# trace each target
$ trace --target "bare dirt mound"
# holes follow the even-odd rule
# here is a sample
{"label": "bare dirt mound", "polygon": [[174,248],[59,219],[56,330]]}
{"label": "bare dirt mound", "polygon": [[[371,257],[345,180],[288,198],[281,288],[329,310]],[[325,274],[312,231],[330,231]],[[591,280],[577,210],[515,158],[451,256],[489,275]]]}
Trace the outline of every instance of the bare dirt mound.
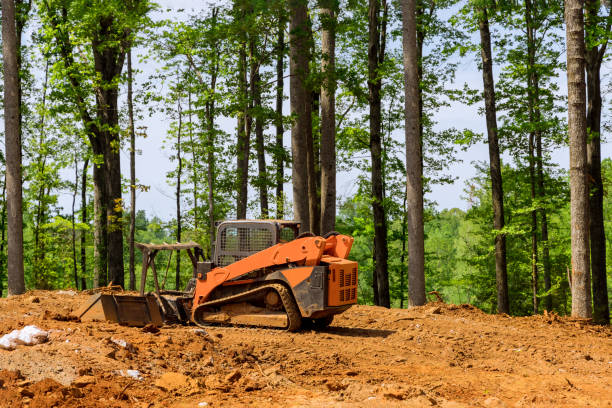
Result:
{"label": "bare dirt mound", "polygon": [[335,319],[331,327],[322,332],[308,331],[289,333],[271,329],[213,327],[203,330],[185,326],[165,326],[161,328],[129,328],[105,322],[82,323],[69,320],[70,312],[79,308],[89,297],[80,293],[35,291],[22,296],[0,300],[0,336],[31,323],[50,333],[48,342],[32,346],[19,346],[13,351],[0,350],[0,407],[195,407],[212,406],[315,407],[392,406],[489,407],[612,406],[612,329],[593,326],[587,322],[551,315],[522,318],[486,315],[476,308],[435,303],[409,310],[356,306]]}

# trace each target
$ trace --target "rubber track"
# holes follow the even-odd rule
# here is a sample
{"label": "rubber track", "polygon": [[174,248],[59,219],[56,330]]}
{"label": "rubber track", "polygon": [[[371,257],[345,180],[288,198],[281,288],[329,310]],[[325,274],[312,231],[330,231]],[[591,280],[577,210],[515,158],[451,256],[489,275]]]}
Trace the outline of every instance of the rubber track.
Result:
{"label": "rubber track", "polygon": [[301,314],[297,305],[291,293],[284,285],[277,283],[272,283],[261,286],[242,293],[213,300],[198,305],[194,311],[194,320],[197,325],[202,327],[206,327],[205,321],[196,321],[195,318],[198,308],[212,307],[220,305],[235,303],[239,301],[250,297],[255,294],[271,289],[276,291],[279,295],[288,318],[288,324],[285,330],[290,331],[298,331],[301,325]]}

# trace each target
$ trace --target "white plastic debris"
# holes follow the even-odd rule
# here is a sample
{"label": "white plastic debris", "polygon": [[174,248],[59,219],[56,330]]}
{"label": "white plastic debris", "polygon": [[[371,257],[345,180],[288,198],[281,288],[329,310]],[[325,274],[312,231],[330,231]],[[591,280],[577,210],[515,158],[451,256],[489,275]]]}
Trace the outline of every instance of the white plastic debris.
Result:
{"label": "white plastic debris", "polygon": [[128,343],[125,340],[121,339],[111,339],[112,342],[123,348],[127,348],[128,347]]}
{"label": "white plastic debris", "polygon": [[140,373],[139,370],[127,369],[129,370],[120,370],[116,373],[124,377],[129,377],[133,378],[137,380],[142,380],[143,378]]}
{"label": "white plastic debris", "polygon": [[48,338],[48,332],[44,331],[33,325],[29,325],[19,330],[14,330],[10,333],[5,335],[0,338],[0,347],[6,350],[11,350],[15,349],[17,345],[27,345],[29,346],[45,342]]}
{"label": "white plastic debris", "polygon": [[198,403],[199,408],[200,407],[203,407],[208,406],[208,403],[206,402],[202,402]]}
{"label": "white plastic debris", "polygon": [[75,291],[71,290],[58,290],[60,291],[55,292],[60,295],[64,295],[75,296],[77,293]]}
{"label": "white plastic debris", "polygon": [[142,378],[141,374],[138,370],[134,370],[130,369],[128,370],[126,370],[127,375],[137,380],[142,380]]}

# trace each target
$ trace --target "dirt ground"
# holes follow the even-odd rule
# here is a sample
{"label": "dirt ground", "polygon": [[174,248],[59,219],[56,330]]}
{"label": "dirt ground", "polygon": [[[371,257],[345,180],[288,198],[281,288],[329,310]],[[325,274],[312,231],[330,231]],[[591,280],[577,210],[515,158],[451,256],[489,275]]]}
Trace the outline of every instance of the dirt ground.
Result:
{"label": "dirt ground", "polygon": [[211,327],[204,330],[189,326],[165,326],[159,329],[123,327],[112,323],[64,321],[89,298],[87,294],[37,291],[8,299],[0,299],[0,336],[31,323],[50,333],[48,342],[32,346],[19,346],[13,351],[0,350],[0,407],[218,407],[222,406],[295,407],[386,407],[390,406],[437,407],[540,407],[612,406],[612,329],[591,325],[587,322],[550,315],[520,318],[488,315],[473,307],[432,303],[409,311],[356,305],[335,319],[331,327],[321,332],[309,331],[291,333],[270,329]]}

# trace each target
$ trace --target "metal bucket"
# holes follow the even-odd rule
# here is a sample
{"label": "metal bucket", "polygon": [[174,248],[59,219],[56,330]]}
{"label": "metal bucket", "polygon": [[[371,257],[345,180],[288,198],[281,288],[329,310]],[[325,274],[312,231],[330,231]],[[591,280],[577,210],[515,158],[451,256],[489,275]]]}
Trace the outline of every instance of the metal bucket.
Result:
{"label": "metal bucket", "polygon": [[163,325],[163,320],[159,305],[154,295],[139,296],[107,294],[100,293],[92,296],[84,306],[76,312],[76,316],[82,321],[106,320],[129,326],[143,326],[151,324],[159,327]]}

